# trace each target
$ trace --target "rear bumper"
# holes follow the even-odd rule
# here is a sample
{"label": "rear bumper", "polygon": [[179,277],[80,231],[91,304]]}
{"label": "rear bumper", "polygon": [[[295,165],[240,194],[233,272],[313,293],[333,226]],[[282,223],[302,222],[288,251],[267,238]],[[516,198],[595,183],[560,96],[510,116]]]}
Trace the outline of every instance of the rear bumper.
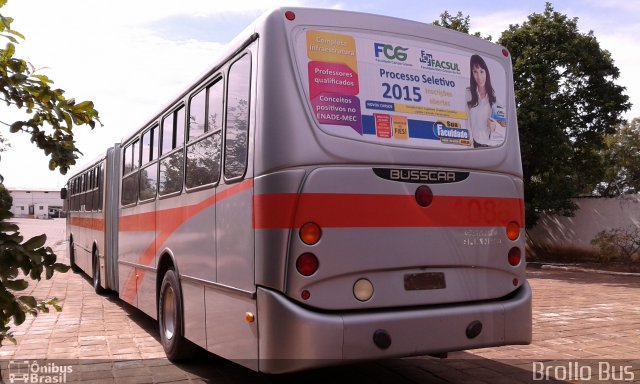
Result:
{"label": "rear bumper", "polygon": [[[478,303],[389,311],[353,313],[319,313],[299,306],[279,293],[260,287],[257,292],[259,339],[259,371],[271,373],[279,373],[337,364],[347,360],[351,361],[411,356],[512,344],[530,344],[532,336],[531,288],[526,282],[515,294],[506,300]],[[374,344],[373,335],[377,330],[384,330],[390,336],[391,344],[388,348],[382,349]],[[475,338],[469,338],[466,333],[467,327],[474,321],[482,322],[482,330]]]}

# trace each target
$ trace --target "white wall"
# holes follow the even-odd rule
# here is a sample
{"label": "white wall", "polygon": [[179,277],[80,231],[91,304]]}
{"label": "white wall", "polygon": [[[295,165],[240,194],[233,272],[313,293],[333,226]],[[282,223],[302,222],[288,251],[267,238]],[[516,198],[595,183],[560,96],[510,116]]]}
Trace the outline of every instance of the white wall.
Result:
{"label": "white wall", "polygon": [[579,206],[574,217],[554,216],[543,216],[532,230],[527,231],[529,238],[534,244],[544,246],[582,248],[586,250],[594,250],[590,243],[599,231],[620,227],[640,226],[640,195],[628,195],[620,198],[583,198],[571,200]]}

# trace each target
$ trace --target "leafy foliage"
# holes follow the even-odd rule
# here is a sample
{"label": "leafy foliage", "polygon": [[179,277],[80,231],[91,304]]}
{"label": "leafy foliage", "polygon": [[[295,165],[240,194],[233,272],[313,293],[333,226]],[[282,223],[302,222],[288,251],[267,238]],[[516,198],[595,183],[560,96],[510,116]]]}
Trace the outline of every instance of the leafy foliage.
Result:
{"label": "leafy foliage", "polygon": [[[625,88],[613,83],[620,75],[609,52],[602,49],[592,32],[585,34],[578,31],[577,20],[555,11],[550,3],[546,3],[544,12],[531,14],[525,23],[512,25],[503,32],[498,42],[509,50],[512,58],[514,81],[524,178],[527,227],[534,226],[542,212],[571,215],[577,207],[570,199],[583,194],[590,194],[599,187],[601,193],[610,193],[618,177],[633,178],[635,170],[631,165],[635,160],[632,150],[625,152],[628,156],[623,161],[621,152],[603,159],[604,150],[612,146],[606,142],[623,138],[610,136],[622,122],[621,114],[630,108],[628,97],[624,94]],[[455,17],[445,11],[435,24],[469,34],[470,18],[459,12]],[[607,169],[616,159],[625,162],[612,172]],[[631,191],[629,185],[620,187]]]}
{"label": "leafy foliage", "polygon": [[636,261],[640,258],[638,252],[640,249],[640,228],[634,226],[626,228],[616,228],[609,230],[599,232],[594,239],[590,243],[598,248],[603,261],[609,261],[615,259],[621,259],[628,262]]}
{"label": "leafy foliage", "polygon": [[[433,25],[439,26],[458,31],[463,33],[470,34],[470,16],[465,16],[462,12],[458,12],[455,16],[451,15],[446,9],[440,16],[440,19],[433,22]],[[476,32],[472,34],[477,37],[482,37],[480,32]],[[484,38],[491,42],[492,38],[490,35]]]}
{"label": "leafy foliage", "polygon": [[0,184],[0,210],[7,211],[11,208],[13,203],[13,199],[10,193],[5,187],[3,184]]}
{"label": "leafy foliage", "polygon": [[[25,38],[18,32],[11,29],[12,18],[0,15],[0,35],[8,40],[5,48],[0,50],[0,99],[10,106],[25,110],[28,118],[10,123],[1,121],[12,133],[23,132],[30,134],[32,142],[50,157],[49,167],[52,171],[59,167],[61,173],[65,174],[71,165],[75,164],[79,151],[75,146],[72,129],[74,125],[89,125],[92,129],[98,121],[98,114],[91,101],[76,102],[73,98],[69,99],[65,98],[63,89],[52,88],[53,81],[45,75],[40,73],[32,64],[22,59],[14,57],[18,40]],[[0,7],[5,4],[7,0],[1,0]]]}
{"label": "leafy foliage", "polygon": [[603,159],[605,171],[603,180],[596,188],[596,195],[607,197],[612,197],[640,192],[640,118],[636,118],[620,126],[619,126],[616,132],[605,136],[605,148],[603,152]]}
{"label": "leafy foliage", "polygon": [[523,25],[512,25],[502,35],[498,42],[508,48],[512,57],[525,187],[527,226],[533,226],[542,212],[570,215],[576,208],[569,199],[582,194],[590,194],[603,177],[604,169],[600,154],[605,146],[604,135],[614,133],[616,127],[622,123],[621,113],[630,108],[628,97],[624,93],[625,88],[614,83],[620,74],[609,52],[600,48],[599,44],[592,32],[586,34],[578,32],[577,19],[556,12],[548,2],[542,14],[533,13]]}
{"label": "leafy foliage", "polygon": [[13,320],[14,324],[18,325],[24,322],[27,314],[35,315],[39,312],[49,312],[48,304],[53,306],[57,311],[61,311],[55,298],[42,301],[38,301],[32,296],[25,295],[16,297],[14,293],[27,289],[29,284],[25,277],[39,281],[43,272],[48,280],[53,276],[54,271],[65,272],[70,268],[66,265],[56,262],[56,257],[51,248],[45,245],[46,235],[40,235],[24,241],[23,236],[19,232],[18,226],[5,221],[13,215],[5,209],[0,209],[0,215],[0,346],[5,338],[15,342],[8,325],[9,321]]}
{"label": "leafy foliage", "polygon": [[[0,15],[0,36],[8,41],[4,49],[0,49],[0,98],[8,105],[25,111],[28,118],[10,123],[0,121],[11,133],[24,132],[31,135],[31,141],[50,157],[49,166],[51,170],[58,169],[63,175],[74,164],[79,152],[75,146],[72,129],[74,125],[89,125],[92,129],[98,121],[98,114],[91,101],[76,103],[74,99],[66,99],[63,90],[50,88],[54,81],[37,71],[33,65],[14,56],[18,39],[25,39],[20,33],[11,29],[12,18]],[[24,323],[27,314],[36,315],[40,312],[48,312],[50,306],[60,312],[56,299],[38,300],[32,296],[15,294],[27,289],[29,285],[28,279],[40,280],[44,272],[45,279],[50,279],[55,272],[66,272],[69,267],[56,261],[57,257],[50,247],[46,246],[46,235],[41,235],[25,240],[21,234],[17,225],[8,221],[12,216],[10,210],[12,199],[2,184],[0,184],[0,347],[5,339],[15,342],[8,323],[12,320],[17,325]],[[0,152],[7,148],[4,137],[0,137]],[[0,0],[0,8],[6,4],[7,0]]]}

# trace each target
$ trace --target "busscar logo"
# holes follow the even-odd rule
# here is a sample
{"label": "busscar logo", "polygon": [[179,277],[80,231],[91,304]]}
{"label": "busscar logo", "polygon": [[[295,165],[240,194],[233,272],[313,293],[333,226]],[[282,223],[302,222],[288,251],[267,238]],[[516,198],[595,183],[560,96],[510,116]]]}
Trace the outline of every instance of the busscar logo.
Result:
{"label": "busscar logo", "polygon": [[394,60],[403,62],[407,60],[407,55],[406,51],[410,48],[406,48],[399,46],[394,46],[390,44],[380,43],[374,43],[374,47],[375,57],[379,59],[382,54],[387,60]]}
{"label": "busscar logo", "polygon": [[461,172],[442,170],[416,169],[400,169],[378,168],[373,168],[374,172],[377,176],[386,180],[409,183],[439,184],[460,182],[464,180],[469,176],[469,172]]}

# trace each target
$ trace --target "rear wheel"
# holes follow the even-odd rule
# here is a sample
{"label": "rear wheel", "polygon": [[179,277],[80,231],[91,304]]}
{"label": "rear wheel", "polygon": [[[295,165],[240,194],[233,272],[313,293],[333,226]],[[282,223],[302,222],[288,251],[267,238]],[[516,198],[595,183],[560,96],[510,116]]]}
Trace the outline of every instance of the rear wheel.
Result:
{"label": "rear wheel", "polygon": [[180,285],[177,275],[174,270],[168,270],[164,276],[162,283],[158,300],[158,311],[159,327],[162,345],[169,360],[179,360],[188,357],[192,350],[191,344],[184,338],[183,315],[183,306]]}
{"label": "rear wheel", "polygon": [[93,273],[93,285],[94,289],[97,294],[101,294],[105,292],[104,288],[101,286],[100,273],[100,267],[99,256],[97,252],[98,251],[94,251],[92,255]]}

